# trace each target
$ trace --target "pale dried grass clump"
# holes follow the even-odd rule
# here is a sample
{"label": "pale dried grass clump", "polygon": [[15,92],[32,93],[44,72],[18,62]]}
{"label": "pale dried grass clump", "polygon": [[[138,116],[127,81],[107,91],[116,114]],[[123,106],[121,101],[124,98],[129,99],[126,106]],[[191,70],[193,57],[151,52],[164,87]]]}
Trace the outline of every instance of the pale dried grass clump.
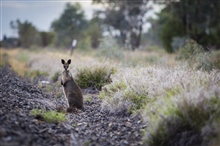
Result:
{"label": "pale dried grass clump", "polygon": [[123,68],[116,74],[111,77],[113,82],[109,85],[105,86],[102,91],[100,97],[103,98],[102,109],[103,110],[109,111],[113,113],[117,111],[119,112],[124,110],[124,106],[130,112],[134,112],[137,110],[146,108],[148,109],[152,109],[151,104],[160,99],[166,100],[173,97],[175,95],[189,90],[189,88],[194,89],[201,87],[207,84],[211,78],[214,73],[215,72],[208,74],[201,71],[191,71],[186,69],[180,68],[170,68],[152,67],[142,68]]}

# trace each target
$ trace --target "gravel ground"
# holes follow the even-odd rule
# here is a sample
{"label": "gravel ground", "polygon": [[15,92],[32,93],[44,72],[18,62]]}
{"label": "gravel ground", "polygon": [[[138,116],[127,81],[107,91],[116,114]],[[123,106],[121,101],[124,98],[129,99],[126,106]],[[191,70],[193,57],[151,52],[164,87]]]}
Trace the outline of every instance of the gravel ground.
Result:
{"label": "gravel ground", "polygon": [[83,145],[106,146],[112,145],[115,146],[119,145],[122,146],[130,145],[129,146],[143,145],[141,140],[142,136],[142,130],[147,127],[142,121],[140,115],[112,115],[101,111],[101,102],[97,94],[88,94],[88,90],[84,96],[89,97],[91,100],[85,100],[85,112],[80,111],[76,114],[66,113],[67,120],[59,124],[48,123],[37,119],[29,113],[33,109],[38,109],[55,110],[61,107],[65,108],[65,102],[64,98],[55,98],[53,95],[43,92],[29,81],[25,79],[20,78],[8,68],[6,67],[0,69],[1,76],[0,80],[0,146],[79,146]]}

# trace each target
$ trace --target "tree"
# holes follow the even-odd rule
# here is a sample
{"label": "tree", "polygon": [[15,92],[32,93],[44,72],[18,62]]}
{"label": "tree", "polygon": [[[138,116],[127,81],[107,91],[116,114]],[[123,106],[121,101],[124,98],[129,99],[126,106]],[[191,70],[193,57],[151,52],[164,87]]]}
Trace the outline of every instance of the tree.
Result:
{"label": "tree", "polygon": [[84,12],[81,7],[79,3],[77,3],[73,5],[69,3],[67,3],[63,13],[61,15],[57,20],[53,21],[51,26],[52,30],[56,33],[57,38],[56,43],[59,46],[70,46],[73,38],[74,38],[78,39],[83,38],[82,33],[82,31],[86,29],[87,25],[87,22],[84,15]]}
{"label": "tree", "polygon": [[97,49],[99,47],[102,37],[103,39],[101,22],[102,23],[101,19],[97,18],[99,17],[94,16],[93,19],[90,20],[89,23],[88,29],[85,31],[89,37],[89,38],[91,42],[91,47],[95,49]]}
{"label": "tree", "polygon": [[22,23],[18,18],[16,21],[12,21],[11,20],[10,25],[13,30],[17,30],[19,41],[20,45],[25,48],[29,48],[32,45],[39,43],[38,40],[39,42],[39,35],[37,30],[35,26],[30,22],[26,21]]}
{"label": "tree", "polygon": [[41,45],[43,47],[45,47],[52,43],[55,37],[55,34],[52,32],[48,32],[42,31],[41,33],[40,31]]}
{"label": "tree", "polygon": [[146,13],[150,8],[148,5],[149,0],[134,0],[136,1],[130,0],[93,0],[94,3],[98,3],[107,4],[107,9],[102,13],[105,15],[104,22],[107,27],[107,29],[110,33],[114,33],[115,36],[120,36],[121,44],[124,45],[127,43],[131,46],[132,50],[134,50],[140,46],[141,37],[143,28],[143,23],[144,25],[145,21],[144,17]]}
{"label": "tree", "polygon": [[167,48],[168,52],[172,52],[174,51],[171,45],[174,37],[187,37],[195,40],[200,44],[204,46],[213,45],[220,47],[220,41],[219,43],[220,37],[220,13],[218,12],[220,8],[220,1],[215,0],[209,1],[211,0],[178,0],[180,1],[174,0],[167,1],[159,1],[167,6],[159,13],[159,17],[158,22],[160,25],[160,37],[162,41],[165,48]]}

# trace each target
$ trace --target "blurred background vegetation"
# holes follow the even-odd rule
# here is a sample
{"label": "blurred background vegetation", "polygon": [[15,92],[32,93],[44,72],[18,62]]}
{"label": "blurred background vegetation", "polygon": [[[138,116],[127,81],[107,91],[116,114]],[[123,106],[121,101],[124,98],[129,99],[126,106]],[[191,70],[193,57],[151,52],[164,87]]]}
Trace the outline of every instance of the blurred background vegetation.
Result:
{"label": "blurred background vegetation", "polygon": [[[120,48],[124,48],[133,50],[146,48],[150,46],[157,46],[164,49],[169,53],[173,53],[185,44],[185,41],[191,39],[203,46],[204,50],[216,49],[220,49],[220,13],[217,12],[220,8],[220,1],[198,0],[190,1],[192,0],[159,0],[134,0],[93,0],[93,5],[102,4],[105,9],[97,10],[93,13],[93,17],[89,20],[85,18],[85,13],[80,3],[67,3],[61,15],[51,23],[51,28],[48,32],[38,30],[35,25],[27,20],[23,22],[18,19],[16,20],[11,20],[10,25],[11,29],[18,34],[18,38],[4,36],[1,45],[6,48],[17,47],[29,48],[32,46],[48,47],[46,46],[61,47],[70,47],[73,37],[80,41],[79,42],[78,47],[81,49],[86,49],[91,48],[95,49],[100,48],[100,44],[106,39],[115,39]],[[155,14],[157,17],[145,17],[155,6],[161,6],[161,11]],[[151,26],[146,32],[143,26],[150,22]]]}

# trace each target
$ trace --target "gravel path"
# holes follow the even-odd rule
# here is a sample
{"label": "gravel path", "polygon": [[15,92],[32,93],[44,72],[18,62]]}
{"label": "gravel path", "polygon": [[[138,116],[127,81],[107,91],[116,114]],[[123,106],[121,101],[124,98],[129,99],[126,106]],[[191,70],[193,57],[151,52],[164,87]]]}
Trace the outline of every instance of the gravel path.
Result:
{"label": "gravel path", "polygon": [[92,100],[85,100],[85,112],[80,112],[77,114],[66,114],[67,120],[64,122],[56,124],[46,122],[38,120],[30,114],[31,109],[37,109],[55,110],[59,107],[65,107],[65,100],[62,98],[56,98],[51,95],[44,93],[39,89],[27,80],[20,78],[8,68],[0,68],[1,75],[0,80],[0,146],[69,146],[94,145],[107,146],[111,145],[115,146],[118,145],[122,146],[131,145],[135,146],[138,145],[143,145],[141,140],[142,136],[142,131],[146,126],[142,121],[140,115],[111,115],[105,112],[102,112],[100,106],[101,102],[97,94],[87,94],[86,97],[90,97]]}

